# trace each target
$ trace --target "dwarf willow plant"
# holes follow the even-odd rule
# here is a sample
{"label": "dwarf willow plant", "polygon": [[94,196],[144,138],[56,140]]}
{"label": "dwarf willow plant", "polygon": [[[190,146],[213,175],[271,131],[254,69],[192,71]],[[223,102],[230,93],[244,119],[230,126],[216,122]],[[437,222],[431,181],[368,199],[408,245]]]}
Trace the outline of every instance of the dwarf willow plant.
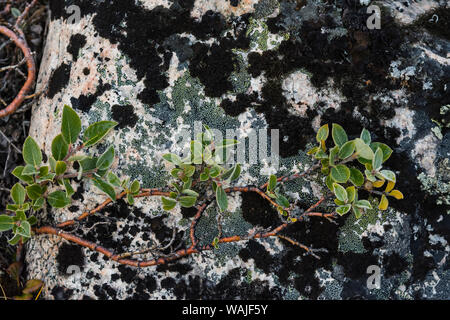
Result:
{"label": "dwarf willow plant", "polygon": [[[403,199],[403,194],[398,190],[393,190],[396,182],[396,176],[394,172],[383,169],[383,163],[389,158],[392,153],[392,149],[385,144],[378,142],[372,142],[370,133],[367,129],[363,129],[359,138],[349,140],[345,131],[339,124],[332,124],[332,139],[335,145],[328,150],[325,143],[329,136],[329,127],[327,123],[319,129],[316,136],[317,146],[307,152],[321,162],[321,171],[325,176],[325,183],[335,196],[334,202],[337,206],[336,211],[338,214],[343,215],[352,210],[356,218],[360,218],[363,212],[367,209],[372,209],[371,203],[367,200],[358,198],[358,190],[365,190],[373,194],[381,196],[378,206],[379,210],[387,210],[389,202],[388,195],[397,199]],[[378,191],[374,189],[384,187],[387,180],[387,183],[384,191]]]}
{"label": "dwarf willow plant", "polygon": [[[396,176],[394,172],[383,169],[383,163],[392,155],[392,149],[385,144],[371,141],[371,136],[368,130],[363,129],[359,138],[349,140],[345,131],[339,124],[332,124],[332,138],[335,146],[327,150],[326,142],[329,136],[329,128],[328,123],[319,129],[316,136],[317,146],[307,152],[320,162],[321,172],[325,175],[324,183],[334,194],[335,211],[342,216],[352,210],[358,220],[366,209],[373,209],[370,200],[359,198],[358,191],[363,189],[373,194],[382,196],[377,207],[381,210],[386,210],[388,206],[388,195],[397,199],[403,199],[403,194],[398,190],[393,190],[396,182]],[[238,143],[234,140],[223,140],[214,147],[212,131],[205,125],[206,133],[200,133],[196,140],[191,141],[191,155],[183,159],[172,153],[166,154],[162,157],[176,166],[170,173],[177,180],[170,185],[173,189],[169,197],[162,197],[164,210],[172,210],[178,202],[182,207],[193,207],[197,202],[200,190],[204,190],[205,186],[211,186],[214,192],[219,211],[223,212],[227,210],[228,202],[226,193],[223,187],[239,177],[241,170],[240,163],[228,169],[220,165],[229,155],[228,148]],[[281,187],[276,175],[270,175],[265,192],[274,201],[280,214],[288,217],[288,221],[295,222],[297,218],[289,216],[291,205],[287,197],[280,193]],[[387,180],[385,191],[374,190],[383,187]],[[193,182],[200,182],[193,187]]]}
{"label": "dwarf willow plant", "polygon": [[[204,125],[206,131],[199,134],[196,140],[191,141],[190,146],[191,154],[182,160],[178,155],[170,153],[163,155],[163,158],[176,166],[169,174],[177,180],[170,184],[172,190],[169,197],[162,197],[163,207],[164,210],[171,210],[178,203],[183,207],[189,208],[195,205],[199,196],[198,190],[210,186],[215,194],[216,201],[219,209],[222,213],[228,209],[228,201],[224,186],[237,179],[241,172],[241,165],[237,164],[230,168],[226,168],[221,165],[230,157],[230,148],[239,142],[232,139],[224,139],[216,144],[213,142],[214,136],[211,130],[208,126]],[[195,180],[195,186],[192,184]]]}
{"label": "dwarf willow plant", "polygon": [[0,231],[12,230],[13,236],[8,242],[13,245],[20,241],[25,242],[32,236],[31,226],[37,222],[36,217],[32,214],[42,208],[46,201],[52,208],[63,208],[70,205],[74,190],[71,184],[72,179],[79,180],[83,178],[92,180],[93,184],[108,195],[112,200],[116,200],[116,189],[124,190],[127,194],[127,199],[130,204],[134,204],[134,196],[140,191],[140,185],[138,181],[131,182],[127,179],[121,180],[109,170],[114,160],[115,152],[112,146],[99,156],[87,155],[84,151],[100,142],[117,123],[113,121],[102,121],[92,124],[84,131],[81,142],[79,138],[81,130],[81,120],[73,109],[66,105],[63,109],[61,129],[61,133],[54,138],[51,145],[51,155],[47,157],[48,162],[44,164],[42,152],[36,142],[30,135],[24,142],[22,153],[25,165],[16,167],[11,173],[21,181],[13,186],[10,193],[13,203],[7,205],[6,210],[12,213],[0,215]]}

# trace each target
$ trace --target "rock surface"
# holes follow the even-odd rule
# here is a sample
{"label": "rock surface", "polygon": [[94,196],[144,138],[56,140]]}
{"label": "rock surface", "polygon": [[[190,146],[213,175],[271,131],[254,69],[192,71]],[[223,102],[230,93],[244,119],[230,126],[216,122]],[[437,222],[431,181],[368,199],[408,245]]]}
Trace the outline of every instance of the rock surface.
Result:
{"label": "rock surface", "polygon": [[[350,299],[450,299],[449,245],[450,237],[449,156],[450,12],[446,1],[272,0],[117,0],[110,1],[50,0],[52,15],[37,89],[48,86],[48,92],[34,107],[30,133],[46,152],[59,129],[63,104],[71,105],[80,114],[84,127],[95,121],[113,119],[120,124],[95,151],[100,153],[111,143],[119,150],[113,169],[121,176],[139,179],[145,187],[163,187],[168,179],[167,166],[161,157],[165,152],[180,153],[181,148],[176,139],[183,129],[193,130],[195,120],[221,130],[238,128],[244,137],[249,128],[280,129],[280,175],[297,171],[312,164],[305,153],[320,124],[336,122],[344,126],[352,138],[365,127],[370,130],[374,138],[395,148],[387,166],[399,176],[397,187],[406,195],[403,201],[392,201],[390,210],[383,213],[369,212],[357,221],[351,214],[339,219],[337,224],[315,219],[292,226],[287,233],[304,244],[329,250],[318,260],[280,239],[255,240],[220,246],[218,250],[188,257],[168,265],[141,269],[126,267],[105,259],[102,255],[51,236],[37,236],[27,244],[28,277],[45,279],[43,296],[48,299],[236,299]],[[92,217],[75,232],[118,253],[169,241],[175,226],[179,246],[188,240],[188,224],[193,215],[192,211],[177,208],[167,214],[162,210],[158,199],[144,199],[130,207],[120,200]],[[224,219],[224,233],[245,234],[257,225],[277,225],[278,213],[253,194],[235,194],[230,201],[231,213]],[[53,223],[74,217],[99,203],[105,196],[89,183],[73,184],[77,189],[72,206],[63,210],[48,210],[39,217],[41,224]],[[300,198],[304,207],[314,203],[321,191],[317,184],[299,181],[289,186],[292,198]],[[244,165],[239,185],[265,181],[272,167],[260,162],[255,165]],[[206,216],[200,220],[198,231],[204,241],[211,241],[215,234],[216,209],[211,205]],[[381,29],[369,30],[366,25],[368,4],[375,4],[381,7]],[[372,265],[381,267],[381,287],[369,290],[367,268]],[[73,22],[67,9],[71,4],[80,7],[81,20]]]}

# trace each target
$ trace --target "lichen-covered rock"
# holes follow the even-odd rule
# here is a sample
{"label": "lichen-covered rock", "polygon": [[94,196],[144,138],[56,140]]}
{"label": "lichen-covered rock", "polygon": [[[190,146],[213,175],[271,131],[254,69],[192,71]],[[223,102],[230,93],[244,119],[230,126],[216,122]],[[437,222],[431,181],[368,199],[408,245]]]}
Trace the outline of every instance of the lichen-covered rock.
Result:
{"label": "lichen-covered rock", "polygon": [[[83,126],[101,120],[113,119],[120,124],[94,152],[100,153],[111,143],[119,151],[113,167],[119,176],[139,179],[144,187],[163,187],[168,181],[167,165],[161,157],[165,152],[180,153],[183,147],[177,142],[184,129],[192,130],[198,121],[220,130],[237,129],[244,138],[250,129],[280,129],[280,162],[277,174],[297,172],[311,165],[304,152],[321,124],[339,122],[353,138],[364,127],[370,130],[374,138],[393,147],[395,151],[386,165],[398,175],[398,188],[406,195],[403,201],[391,201],[392,208],[383,213],[369,211],[359,221],[350,215],[340,218],[337,224],[317,219],[295,224],[285,232],[306,245],[329,250],[318,260],[282,239],[252,240],[220,246],[217,250],[196,255],[165,265],[143,269],[126,267],[106,259],[100,254],[65,242],[57,237],[41,235],[34,238],[26,245],[29,278],[42,278],[45,282],[44,297],[50,299],[181,299],[259,298],[270,299],[407,299],[418,298],[449,299],[450,279],[448,260],[450,235],[448,158],[450,150],[447,107],[450,103],[449,8],[446,1],[424,1],[214,0],[202,1],[161,0],[63,1],[51,0],[50,6],[52,14],[37,90],[48,86],[48,91],[35,105],[30,133],[46,152],[59,129],[63,104],[69,104],[80,114]],[[164,212],[156,199],[138,199],[132,208],[121,200],[91,217],[72,232],[116,252],[135,250],[170,241],[175,227],[176,237],[173,246],[186,246],[190,221],[195,213],[187,209]],[[277,212],[253,193],[232,195],[229,212],[224,219],[223,233],[244,235],[257,226],[274,227],[279,219]],[[102,202],[104,195],[89,183],[77,184],[73,204],[67,209],[47,210],[38,217],[42,225],[72,218]],[[306,208],[321,194],[320,182],[295,181],[289,185],[290,196]],[[254,184],[264,181],[276,168],[261,161],[256,164],[244,164],[239,184]],[[202,241],[211,241],[216,233],[216,210],[212,205],[199,223],[197,232]],[[381,9],[381,29],[367,29],[367,5],[378,5]],[[380,266],[381,288],[368,289],[368,266]],[[67,8],[71,5],[79,6],[82,20],[74,22]]]}

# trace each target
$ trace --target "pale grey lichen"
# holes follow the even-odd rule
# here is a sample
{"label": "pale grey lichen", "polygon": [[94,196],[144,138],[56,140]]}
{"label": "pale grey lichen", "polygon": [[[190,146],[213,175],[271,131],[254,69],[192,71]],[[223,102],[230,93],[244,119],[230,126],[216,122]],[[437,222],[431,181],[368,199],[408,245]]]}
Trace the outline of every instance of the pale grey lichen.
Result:
{"label": "pale grey lichen", "polygon": [[[439,205],[443,205],[450,206],[450,168],[449,159],[445,157],[437,166],[437,173],[435,177],[432,177],[424,173],[423,172],[419,174],[418,179],[421,183],[421,188],[429,194],[437,197],[436,202]],[[450,209],[447,209],[447,214],[450,214]]]}

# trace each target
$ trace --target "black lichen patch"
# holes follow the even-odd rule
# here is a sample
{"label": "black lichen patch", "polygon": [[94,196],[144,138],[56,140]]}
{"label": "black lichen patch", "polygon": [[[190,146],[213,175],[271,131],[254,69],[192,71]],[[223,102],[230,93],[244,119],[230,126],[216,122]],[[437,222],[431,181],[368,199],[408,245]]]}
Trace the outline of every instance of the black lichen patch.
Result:
{"label": "black lichen patch", "polygon": [[270,206],[268,202],[261,199],[259,195],[253,192],[242,193],[242,210],[243,218],[248,222],[256,226],[260,226],[264,228],[274,227],[275,226],[281,224],[281,219],[280,221],[279,215],[274,208]]}
{"label": "black lichen patch", "polygon": [[450,8],[441,7],[426,13],[418,19],[415,23],[415,25],[424,27],[431,33],[440,37],[450,40]]}
{"label": "black lichen patch", "polygon": [[195,207],[187,208],[182,207],[181,210],[181,211],[183,218],[190,218],[194,217],[197,212],[197,209]]}
{"label": "black lichen patch", "polygon": [[70,78],[71,67],[69,64],[63,63],[58,67],[58,68],[54,70],[50,78],[48,87],[48,91],[47,96],[51,99],[64,88],[66,87],[69,82]]}
{"label": "black lichen patch", "polygon": [[138,116],[134,113],[134,107],[131,105],[113,105],[111,109],[112,113],[112,118],[116,121],[118,122],[118,126],[119,128],[130,127],[134,127],[136,124],[138,120]]}
{"label": "black lichen patch", "polygon": [[192,46],[193,52],[193,56],[190,62],[189,69],[192,76],[198,77],[205,87],[205,94],[212,97],[219,97],[224,94],[233,89],[232,83],[229,78],[231,74],[235,69],[236,59],[232,49],[246,49],[249,45],[249,39],[243,36],[242,36],[236,40],[230,37],[223,37],[219,44],[214,44],[210,45],[198,43]]}
{"label": "black lichen patch", "polygon": [[73,35],[72,35],[69,42],[69,46],[67,48],[67,52],[71,54],[74,62],[77,61],[80,49],[84,47],[86,44],[86,36],[85,36],[81,34],[75,34]]}
{"label": "black lichen patch", "polygon": [[71,100],[72,107],[73,107],[82,111],[86,113],[91,109],[92,105],[96,102],[98,98],[106,92],[106,91],[111,90],[111,85],[107,83],[103,85],[103,81],[104,80],[100,79],[99,84],[94,94],[86,95],[81,95],[77,98],[72,97]]}
{"label": "black lichen patch", "polygon": [[63,274],[67,274],[67,271],[70,266],[74,266],[83,267],[85,262],[85,256],[82,247],[76,245],[72,245],[64,243],[60,246],[56,260],[58,264],[58,268],[59,272]]}
{"label": "black lichen patch", "polygon": [[131,283],[135,280],[137,276],[137,272],[135,269],[122,265],[121,264],[118,268],[119,273],[120,271],[120,276],[121,280],[127,283]]}
{"label": "black lichen patch", "polygon": [[51,293],[55,299],[56,300],[69,300],[73,293],[73,290],[65,288],[59,286],[55,286],[54,288],[53,286]]}
{"label": "black lichen patch", "polygon": [[[102,2],[76,1],[72,3],[80,6],[82,15],[94,14],[93,22],[99,35],[119,45],[119,49],[129,57],[131,67],[135,69],[139,79],[144,79],[145,89],[137,96],[142,102],[151,105],[160,101],[158,91],[169,86],[165,72],[169,66],[174,51],[180,56],[180,49],[176,44],[182,41],[187,55],[182,54],[180,61],[187,59],[191,54],[195,55],[194,60],[201,64],[190,63],[191,72],[199,76],[206,89],[207,94],[213,96],[219,96],[232,88],[228,78],[234,69],[234,48],[248,48],[249,42],[246,36],[245,27],[239,29],[237,40],[228,35],[219,40],[219,44],[207,45],[197,44],[197,48],[190,48],[191,44],[178,36],[184,33],[192,33],[197,39],[204,40],[221,37],[228,26],[223,15],[209,10],[200,20],[193,19],[190,14],[194,4],[193,0],[185,1],[174,1],[169,9],[159,6],[151,10],[147,10],[140,6],[133,0],[126,0]],[[52,19],[67,19],[69,15],[66,11],[67,1],[65,6],[57,1],[50,1],[50,7],[52,14]],[[242,17],[237,17],[233,23],[242,25]],[[206,74],[215,76],[206,78]]]}
{"label": "black lichen patch", "polygon": [[193,270],[193,267],[190,265],[186,263],[177,263],[173,264],[169,264],[159,265],[156,269],[156,271],[161,272],[169,271],[174,272],[175,272],[179,275],[184,275],[188,273]]}
{"label": "black lichen patch", "polygon": [[254,259],[255,265],[266,273],[270,273],[274,258],[267,251],[263,245],[254,240],[250,240],[246,248],[242,249],[239,253],[239,255],[243,261],[247,261],[250,258]]}
{"label": "black lichen patch", "polygon": [[405,258],[401,257],[398,253],[395,252],[390,255],[383,258],[384,273],[387,278],[405,271],[408,266],[408,264]]}

